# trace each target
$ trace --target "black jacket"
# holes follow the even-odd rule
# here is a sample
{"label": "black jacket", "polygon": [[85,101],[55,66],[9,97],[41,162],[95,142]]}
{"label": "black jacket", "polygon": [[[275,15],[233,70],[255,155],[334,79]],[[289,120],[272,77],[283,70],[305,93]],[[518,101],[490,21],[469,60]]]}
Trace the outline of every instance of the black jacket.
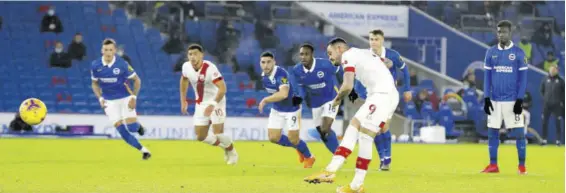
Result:
{"label": "black jacket", "polygon": [[71,67],[71,59],[67,53],[63,52],[59,53],[53,52],[50,57],[50,66],[53,67],[67,68]]}
{"label": "black jacket", "polygon": [[68,47],[68,52],[70,59],[75,59],[81,61],[82,61],[84,57],[86,54],[86,46],[82,43],[83,42],[79,43],[73,41]]}
{"label": "black jacket", "polygon": [[564,89],[565,83],[564,85],[564,80],[557,75],[553,77],[549,76],[548,76],[542,80],[541,85],[541,95],[543,96],[544,106],[563,105],[564,103]]}
{"label": "black jacket", "polygon": [[[41,24],[41,28],[40,32],[51,32],[60,33],[63,31],[63,27],[61,22],[57,15],[50,16],[46,14],[43,18]],[[54,29],[50,29],[49,26],[51,24],[55,24],[55,28]]]}

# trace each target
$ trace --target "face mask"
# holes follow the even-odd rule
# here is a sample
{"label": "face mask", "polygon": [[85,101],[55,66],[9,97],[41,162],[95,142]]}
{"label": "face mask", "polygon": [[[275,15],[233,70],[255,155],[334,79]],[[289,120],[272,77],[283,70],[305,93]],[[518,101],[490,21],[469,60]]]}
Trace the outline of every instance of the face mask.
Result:
{"label": "face mask", "polygon": [[53,16],[55,12],[55,11],[51,9],[48,11],[48,15]]}
{"label": "face mask", "polygon": [[57,53],[61,53],[63,50],[63,48],[55,48],[55,52]]}

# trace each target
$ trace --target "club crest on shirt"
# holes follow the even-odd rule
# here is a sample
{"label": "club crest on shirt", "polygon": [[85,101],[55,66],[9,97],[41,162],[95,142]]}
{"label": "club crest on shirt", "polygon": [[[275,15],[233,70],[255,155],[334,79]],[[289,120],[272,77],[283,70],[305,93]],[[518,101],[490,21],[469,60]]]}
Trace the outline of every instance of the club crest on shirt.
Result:
{"label": "club crest on shirt", "polygon": [[324,76],[324,72],[320,71],[319,72],[318,70],[317,75],[319,78],[323,78]]}
{"label": "club crest on shirt", "polygon": [[199,76],[199,81],[204,81],[204,76],[205,75],[201,74]]}
{"label": "club crest on shirt", "polygon": [[515,54],[509,54],[509,60],[515,60],[516,57]]}
{"label": "club crest on shirt", "polygon": [[269,81],[270,79],[271,84],[275,84],[276,83],[275,79],[270,78]]}
{"label": "club crest on shirt", "polygon": [[114,68],[113,70],[113,74],[117,75],[120,74],[120,69],[118,68]]}

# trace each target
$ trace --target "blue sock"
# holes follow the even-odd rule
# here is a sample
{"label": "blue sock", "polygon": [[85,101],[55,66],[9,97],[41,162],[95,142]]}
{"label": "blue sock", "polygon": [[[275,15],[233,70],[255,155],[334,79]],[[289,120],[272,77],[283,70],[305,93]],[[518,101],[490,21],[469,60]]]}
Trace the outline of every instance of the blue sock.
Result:
{"label": "blue sock", "polygon": [[390,158],[391,156],[391,133],[388,129],[383,135],[384,145],[384,156]]}
{"label": "blue sock", "polygon": [[280,139],[277,144],[278,144],[282,146],[289,147],[293,147],[293,144],[291,143],[286,135],[281,135]]}
{"label": "blue sock", "polygon": [[308,158],[312,157],[312,156],[308,147],[307,148],[307,144],[302,140],[301,139],[297,145],[296,144],[296,148],[304,157]]}
{"label": "blue sock", "polygon": [[385,155],[384,154],[383,148],[384,149],[382,134],[379,135],[377,135],[374,139],[375,146],[379,156],[381,160],[383,160]]}
{"label": "blue sock", "polygon": [[498,147],[500,142],[499,139],[499,129],[489,128],[488,131],[488,144],[489,148],[490,164],[497,164],[498,152]]}
{"label": "blue sock", "polygon": [[338,140],[334,131],[330,129],[326,137],[326,140],[325,145],[330,152],[333,153],[335,152],[338,146],[339,145]]}
{"label": "blue sock", "polygon": [[125,141],[130,145],[134,147],[139,150],[143,149],[142,148],[142,146],[136,138],[132,135],[130,133],[126,128],[127,127],[123,124],[118,127],[117,128],[117,129],[124,141]]}
{"label": "blue sock", "polygon": [[140,126],[139,123],[135,122],[136,123],[131,123],[126,125],[127,128],[129,132],[138,132]]}
{"label": "blue sock", "polygon": [[514,128],[513,131],[516,138],[516,146],[518,154],[519,164],[520,166],[524,166],[525,165],[526,155],[526,141],[525,137],[524,128]]}

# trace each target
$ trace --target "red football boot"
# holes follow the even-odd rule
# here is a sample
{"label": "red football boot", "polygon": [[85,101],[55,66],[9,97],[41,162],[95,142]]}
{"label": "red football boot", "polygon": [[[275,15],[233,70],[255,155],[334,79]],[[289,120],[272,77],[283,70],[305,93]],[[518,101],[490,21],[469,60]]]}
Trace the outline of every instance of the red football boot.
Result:
{"label": "red football boot", "polygon": [[491,164],[487,166],[482,172],[483,173],[499,173],[499,169],[497,165],[498,164]]}
{"label": "red football boot", "polygon": [[519,164],[518,169],[519,174],[524,175],[522,174],[527,174],[526,167],[524,165],[520,165]]}

